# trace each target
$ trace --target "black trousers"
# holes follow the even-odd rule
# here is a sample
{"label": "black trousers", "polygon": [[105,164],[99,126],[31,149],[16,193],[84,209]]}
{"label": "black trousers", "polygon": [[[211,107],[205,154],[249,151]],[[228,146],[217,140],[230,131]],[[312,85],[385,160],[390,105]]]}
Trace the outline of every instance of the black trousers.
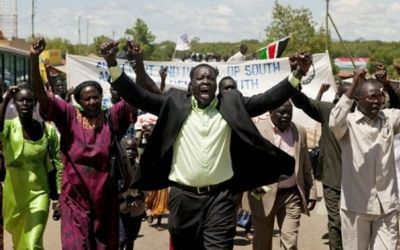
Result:
{"label": "black trousers", "polygon": [[201,195],[186,191],[176,187],[171,187],[169,199],[169,205],[170,213],[168,226],[174,248],[174,250],[228,250],[233,249],[233,239],[235,235],[236,228],[235,203],[235,194],[228,188],[217,190],[211,193]]}
{"label": "black trousers", "polygon": [[331,250],[339,250],[343,249],[342,244],[341,230],[340,209],[340,194],[341,192],[325,185],[323,185],[323,193],[326,207],[328,215],[328,223],[329,245]]}
{"label": "black trousers", "polygon": [[134,242],[136,239],[139,233],[141,226],[143,216],[132,217],[128,214],[121,214],[120,212],[119,225],[119,249],[132,250],[133,250],[134,246]]}

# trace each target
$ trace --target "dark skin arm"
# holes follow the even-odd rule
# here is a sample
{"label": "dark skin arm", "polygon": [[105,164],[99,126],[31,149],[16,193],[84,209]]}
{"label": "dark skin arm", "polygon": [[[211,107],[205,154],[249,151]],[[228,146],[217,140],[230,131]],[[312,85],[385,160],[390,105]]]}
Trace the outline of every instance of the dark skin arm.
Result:
{"label": "dark skin arm", "polygon": [[13,86],[7,91],[4,99],[3,102],[0,107],[0,131],[3,131],[4,128],[5,116],[8,104],[14,97],[17,92],[18,92],[19,88],[20,87],[14,86]]}
{"label": "dark skin arm", "polygon": [[[156,115],[158,115],[164,101],[164,96],[157,94],[152,93],[146,90],[139,86],[131,79],[123,73],[117,79],[113,79],[114,81],[112,84],[113,88],[118,91],[125,101],[134,106],[141,109]],[[111,42],[104,43],[101,48],[101,52],[105,61],[107,62],[108,67],[112,67],[117,66],[116,55],[118,50],[116,41],[109,41]]]}
{"label": "dark skin arm", "polygon": [[72,99],[71,96],[73,95],[74,91],[74,87],[70,87],[72,88],[68,89],[67,94],[65,100],[66,102],[70,103]]}
{"label": "dark skin arm", "polygon": [[32,43],[30,51],[31,64],[31,68],[32,86],[34,94],[38,101],[42,110],[45,114],[48,110],[49,104],[49,97],[48,97],[46,92],[44,86],[40,73],[39,66],[39,56],[43,51],[45,48],[46,44],[45,40],[42,38]]}
{"label": "dark skin arm", "polygon": [[[277,108],[294,95],[299,90],[293,87],[288,81],[288,79],[285,79],[279,83],[263,93],[249,97],[242,97],[242,102],[251,117],[257,116],[262,114],[269,110]],[[306,75],[309,69],[312,64],[312,57],[309,53],[304,53],[299,56],[289,59],[290,64],[292,69],[294,69],[293,74],[297,79],[301,80],[302,77]]]}
{"label": "dark skin arm", "polygon": [[50,65],[47,63],[45,63],[45,68],[46,76],[48,81],[47,85],[51,87],[52,86],[54,86],[54,80],[52,76],[51,78],[50,69]]}
{"label": "dark skin arm", "polygon": [[302,52],[300,53],[296,53],[296,54],[289,57],[289,63],[291,70],[293,74],[297,79],[301,80],[302,77],[306,75],[313,62],[312,56],[310,53],[306,52]]}
{"label": "dark skin arm", "polygon": [[160,77],[161,77],[161,81],[160,88],[162,92],[164,92],[166,83],[167,71],[167,67],[161,67],[159,71]]}
{"label": "dark skin arm", "polygon": [[132,67],[135,71],[136,75],[136,83],[143,88],[153,93],[159,94],[163,94],[163,90],[159,88],[158,87],[154,81],[148,75],[145,70],[142,53],[140,50],[139,44],[129,41],[127,42],[128,51],[127,55],[127,59],[131,62],[133,61]]}
{"label": "dark skin arm", "polygon": [[330,88],[330,84],[326,83],[323,83],[320,88],[316,98],[316,101],[321,101],[323,94]]}
{"label": "dark skin arm", "polygon": [[391,81],[388,79],[386,67],[382,64],[378,64],[376,67],[375,77],[378,81],[382,83],[384,91],[388,94],[389,98],[390,108],[400,108],[400,98],[397,94],[393,87],[392,88]]}
{"label": "dark skin arm", "polygon": [[355,69],[353,75],[353,80],[352,84],[347,90],[345,93],[345,94],[349,99],[353,99],[354,98],[354,94],[356,90],[363,80],[365,80],[365,78],[367,71],[364,69]]}

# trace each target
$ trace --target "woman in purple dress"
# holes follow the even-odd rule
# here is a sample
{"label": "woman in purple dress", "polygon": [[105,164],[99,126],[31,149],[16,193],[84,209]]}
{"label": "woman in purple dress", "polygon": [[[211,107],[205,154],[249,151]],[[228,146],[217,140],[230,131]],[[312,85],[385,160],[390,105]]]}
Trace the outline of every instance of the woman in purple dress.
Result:
{"label": "woman in purple dress", "polygon": [[31,71],[34,92],[40,104],[41,111],[48,114],[48,119],[55,123],[61,135],[61,147],[65,167],[62,180],[62,191],[60,196],[61,214],[62,249],[118,249],[118,198],[116,190],[110,178],[110,171],[109,156],[111,140],[111,134],[107,119],[111,119],[115,133],[122,135],[130,125],[130,107],[123,101],[116,104],[107,111],[103,111],[101,106],[102,96],[102,89],[99,83],[92,81],[86,81],[75,87],[74,97],[79,106],[78,108],[46,92],[39,71],[39,56],[45,47],[45,41],[41,39],[33,43],[30,54],[32,65]]}

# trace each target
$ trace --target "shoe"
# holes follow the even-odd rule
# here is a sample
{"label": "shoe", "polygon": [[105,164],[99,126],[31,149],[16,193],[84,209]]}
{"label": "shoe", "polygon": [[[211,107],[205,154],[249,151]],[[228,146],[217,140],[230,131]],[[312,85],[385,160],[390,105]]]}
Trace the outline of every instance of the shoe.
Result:
{"label": "shoe", "polygon": [[161,231],[162,231],[165,229],[161,227],[161,224],[156,224],[156,228],[155,226],[156,230]]}
{"label": "shoe", "polygon": [[149,224],[152,224],[154,219],[153,216],[149,215],[151,216],[148,216],[147,221]]}

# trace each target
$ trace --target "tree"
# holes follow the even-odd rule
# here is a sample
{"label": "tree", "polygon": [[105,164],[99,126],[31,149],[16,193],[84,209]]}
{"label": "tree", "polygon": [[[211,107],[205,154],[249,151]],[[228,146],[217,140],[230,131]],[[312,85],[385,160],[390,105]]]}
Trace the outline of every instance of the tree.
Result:
{"label": "tree", "polygon": [[126,29],[125,34],[128,36],[132,36],[133,40],[139,43],[140,46],[143,52],[143,55],[145,59],[150,57],[153,52],[155,47],[154,45],[155,37],[150,31],[147,25],[142,19],[138,18],[135,23],[133,27],[131,28]]}
{"label": "tree", "polygon": [[170,61],[173,55],[175,48],[175,42],[171,41],[164,41],[156,45],[152,54],[148,59],[150,60],[161,61]]}
{"label": "tree", "polygon": [[274,8],[272,14],[272,23],[265,29],[266,33],[267,42],[271,42],[285,37],[290,35],[291,38],[285,52],[286,55],[303,50],[309,51],[314,53],[319,52],[323,52],[325,48],[325,32],[323,28],[320,28],[317,33],[315,29],[316,24],[313,20],[311,12],[308,8],[298,8],[300,9],[292,8],[290,5],[284,6],[275,1]]}
{"label": "tree", "polygon": [[112,39],[107,36],[103,35],[99,35],[101,36],[94,37],[94,41],[93,42],[90,46],[89,54],[91,53],[95,54],[99,56],[101,56],[100,52],[100,48],[102,44]]}
{"label": "tree", "polygon": [[68,39],[59,38],[49,39],[51,38],[46,38],[46,49],[60,49],[62,52],[64,58],[65,56],[65,54],[68,53],[74,54],[76,52],[75,49],[75,48]]}

